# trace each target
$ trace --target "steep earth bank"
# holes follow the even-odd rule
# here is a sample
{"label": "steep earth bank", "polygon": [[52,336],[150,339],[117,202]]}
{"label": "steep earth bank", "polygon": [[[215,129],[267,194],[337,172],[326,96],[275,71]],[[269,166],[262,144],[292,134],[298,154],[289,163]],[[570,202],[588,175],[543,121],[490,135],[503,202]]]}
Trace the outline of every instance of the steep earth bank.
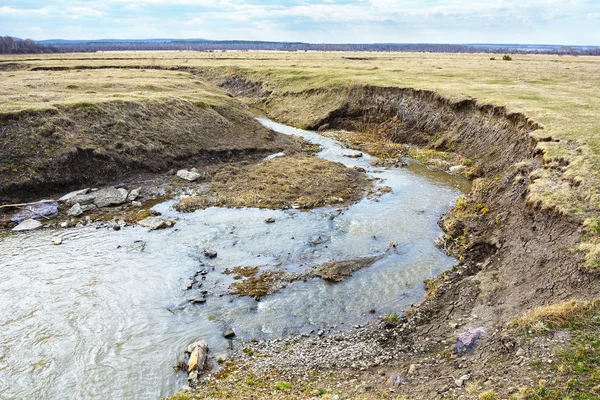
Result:
{"label": "steep earth bank", "polygon": [[270,131],[256,122],[244,105],[234,100],[220,104],[210,104],[173,98],[157,100],[96,102],[61,105],[44,110],[25,110],[20,112],[0,114],[0,202],[28,201],[82,187],[111,183],[142,172],[154,173],[179,167],[193,165],[200,166],[244,159],[258,160],[270,154],[286,150],[289,154],[299,151],[300,147],[297,141]]}
{"label": "steep earth bank", "polygon": [[[505,322],[520,312],[533,306],[596,293],[598,286],[594,275],[581,270],[583,257],[574,250],[583,233],[580,220],[529,204],[526,200],[529,181],[537,169],[555,167],[543,165],[542,154],[530,133],[541,127],[522,114],[508,112],[502,107],[479,105],[473,100],[453,103],[433,92],[399,88],[357,87],[279,94],[258,90],[259,83],[248,83],[231,77],[219,83],[238,97],[259,94],[264,108],[272,118],[313,129],[375,130],[383,140],[415,145],[437,151],[457,153],[474,161],[479,179],[475,179],[472,193],[459,201],[455,208],[440,221],[446,233],[440,245],[466,265],[482,264],[477,269],[478,281],[493,270],[498,282],[485,285],[482,308],[489,302],[491,294],[516,308],[504,315],[495,308],[490,318],[499,322]],[[310,116],[301,110],[308,108],[317,108],[322,97],[337,98],[338,106],[333,109],[324,109]],[[518,290],[508,282],[517,283],[531,282]],[[287,96],[285,110],[279,104],[279,96]],[[506,293],[498,293],[496,286],[505,286]],[[518,303],[509,303],[513,296]],[[297,104],[291,111],[289,104]],[[313,100],[317,103],[307,107]]]}

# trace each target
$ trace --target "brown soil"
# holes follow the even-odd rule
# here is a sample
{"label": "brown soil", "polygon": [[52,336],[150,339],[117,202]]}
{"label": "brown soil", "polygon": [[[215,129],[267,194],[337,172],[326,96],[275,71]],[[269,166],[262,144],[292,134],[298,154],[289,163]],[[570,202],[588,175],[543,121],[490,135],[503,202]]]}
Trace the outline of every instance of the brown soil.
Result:
{"label": "brown soil", "polygon": [[[360,130],[376,129],[381,136],[399,143],[411,144],[438,151],[449,151],[475,161],[480,170],[472,192],[444,217],[441,224],[447,233],[439,245],[460,260],[458,265],[427,285],[429,293],[424,303],[406,312],[407,319],[380,332],[376,327],[370,327],[365,335],[357,333],[351,341],[367,341],[375,350],[393,357],[379,366],[373,366],[373,355],[356,356],[366,367],[334,367],[341,356],[332,359],[330,368],[315,367],[311,380],[317,384],[324,376],[330,387],[344,388],[344,398],[395,398],[399,395],[422,399],[463,397],[468,398],[549,398],[517,393],[521,387],[535,388],[547,372],[543,365],[544,357],[554,357],[564,341],[550,340],[546,343],[527,342],[506,325],[516,317],[537,306],[550,305],[570,299],[593,299],[600,290],[600,282],[595,274],[583,269],[583,254],[574,250],[582,237],[582,221],[526,203],[530,172],[545,167],[530,132],[540,127],[523,115],[507,113],[504,108],[478,104],[474,101],[452,102],[433,92],[399,88],[350,87],[339,89],[286,93],[285,110],[279,108],[276,94],[262,100],[266,113],[282,122],[290,122],[290,104],[298,104],[297,116],[310,98],[319,99],[325,95],[342,97],[341,106],[325,115],[316,114],[295,124],[317,129],[325,124],[331,129]],[[298,338],[296,344],[280,354],[273,350],[268,361],[273,373],[262,376],[269,382],[295,375],[285,366],[288,359],[297,365],[315,365],[308,362],[338,350],[334,341],[325,347],[304,345],[309,339]],[[457,356],[451,352],[459,332],[468,327],[484,327],[488,333],[472,353]],[[386,387],[378,386],[379,374],[407,374],[409,364],[419,364],[408,384]],[[257,372],[251,361],[240,361],[251,375]],[[458,385],[455,380],[464,374],[471,374],[470,382]],[[526,359],[516,351],[520,347],[528,349]],[[238,379],[238,386],[231,386],[237,396],[243,385]],[[335,370],[335,378],[328,377],[327,370]],[[271,391],[281,397],[285,396],[267,384]],[[269,344],[256,345],[255,353]],[[233,92],[240,93],[238,80]],[[268,398],[264,392],[255,398]],[[226,89],[231,81],[222,81]]]}
{"label": "brown soil", "polygon": [[180,167],[201,166],[246,158],[255,160],[283,150],[293,154],[301,149],[297,141],[270,131],[260,125],[243,105],[228,104],[216,106],[174,99],[167,101],[119,101],[100,103],[83,103],[38,111],[26,111],[0,115],[0,202],[26,201],[84,186],[100,185],[113,182],[140,172],[158,172]]}

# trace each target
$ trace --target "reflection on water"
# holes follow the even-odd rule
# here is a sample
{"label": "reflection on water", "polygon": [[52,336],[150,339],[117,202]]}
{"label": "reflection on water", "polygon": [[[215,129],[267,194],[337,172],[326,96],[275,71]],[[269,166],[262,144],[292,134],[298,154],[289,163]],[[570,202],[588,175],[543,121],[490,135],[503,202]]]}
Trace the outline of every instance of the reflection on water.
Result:
{"label": "reflection on water", "polygon": [[[296,130],[261,118],[262,124],[284,133],[300,135],[324,147],[320,157],[364,168],[394,190],[377,201],[364,200],[340,212],[327,207],[310,212],[212,208],[181,216],[170,208],[171,202],[157,206],[163,213],[176,215],[181,219],[175,229],[150,232],[136,226],[117,231],[87,227],[55,231],[46,230],[10,236],[0,246],[0,398],[75,399],[154,399],[171,394],[185,379],[173,373],[172,367],[188,343],[201,337],[208,342],[213,356],[227,352],[228,343],[221,335],[226,326],[235,329],[237,340],[269,337],[335,325],[340,329],[373,318],[367,311],[375,308],[378,314],[397,312],[423,297],[422,281],[453,265],[454,261],[435,247],[434,241],[441,233],[436,221],[460,193],[461,181],[444,174],[432,175],[425,170],[373,168],[368,155],[358,159],[343,158],[344,145],[315,133]],[[286,289],[259,302],[248,298],[234,298],[224,294],[232,278],[221,272],[234,266],[258,266],[296,271],[334,259],[346,259],[384,253],[385,257],[340,284],[329,284],[318,279],[290,284]],[[209,291],[207,304],[190,305],[185,301],[192,293],[185,290],[192,275],[203,267],[209,271],[202,289]],[[202,250],[207,246],[219,252],[214,260],[203,259]],[[64,244],[53,246],[52,236],[61,235]],[[277,219],[272,225],[264,222],[268,216]],[[397,244],[395,251],[387,251],[391,243]]]}

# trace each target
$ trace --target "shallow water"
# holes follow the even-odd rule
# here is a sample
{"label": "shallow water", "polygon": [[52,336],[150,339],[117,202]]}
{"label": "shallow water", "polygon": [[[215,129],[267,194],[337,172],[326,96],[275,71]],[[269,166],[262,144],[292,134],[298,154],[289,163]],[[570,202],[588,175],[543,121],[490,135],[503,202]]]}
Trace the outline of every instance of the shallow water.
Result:
{"label": "shallow water", "polygon": [[[363,168],[394,190],[377,200],[365,199],[339,212],[330,207],[309,212],[211,208],[190,214],[178,214],[170,208],[172,201],[155,207],[164,213],[180,218],[175,229],[150,232],[135,226],[118,231],[92,226],[62,230],[45,230],[9,236],[0,246],[0,398],[75,399],[155,399],[172,394],[186,379],[171,370],[187,345],[200,337],[208,342],[213,357],[226,352],[230,342],[222,338],[223,328],[234,328],[237,340],[264,338],[334,326],[341,330],[377,318],[368,311],[375,308],[378,314],[398,312],[423,298],[422,281],[455,264],[434,245],[441,232],[436,222],[460,194],[465,182],[443,174],[432,174],[417,167],[396,169],[370,167],[371,157],[347,158],[342,144],[314,133],[294,129],[260,118],[261,123],[283,133],[299,135],[323,147],[320,157]],[[232,277],[221,273],[228,267],[257,266],[295,271],[332,260],[382,254],[386,256],[343,282],[334,285],[317,279],[293,283],[277,294],[261,299],[235,298],[225,294]],[[207,304],[191,305],[185,300],[195,292],[185,291],[191,276],[202,268],[210,268],[203,288],[209,291]],[[201,254],[205,246],[217,250],[218,258],[208,261]],[[52,245],[53,236],[62,236],[63,245]],[[272,225],[264,222],[268,216],[277,219]]]}

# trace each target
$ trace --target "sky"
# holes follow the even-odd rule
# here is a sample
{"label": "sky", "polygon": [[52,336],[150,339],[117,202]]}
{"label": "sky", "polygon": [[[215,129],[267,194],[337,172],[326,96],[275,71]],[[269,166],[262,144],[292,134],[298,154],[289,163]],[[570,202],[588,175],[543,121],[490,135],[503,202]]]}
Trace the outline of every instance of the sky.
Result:
{"label": "sky", "polygon": [[369,0],[295,0],[285,1],[263,0],[47,0],[0,0],[0,34],[37,40],[50,39],[104,39],[199,38],[219,40],[241,39],[245,40],[298,41],[317,43],[519,43],[577,45],[600,45],[600,0]]}

